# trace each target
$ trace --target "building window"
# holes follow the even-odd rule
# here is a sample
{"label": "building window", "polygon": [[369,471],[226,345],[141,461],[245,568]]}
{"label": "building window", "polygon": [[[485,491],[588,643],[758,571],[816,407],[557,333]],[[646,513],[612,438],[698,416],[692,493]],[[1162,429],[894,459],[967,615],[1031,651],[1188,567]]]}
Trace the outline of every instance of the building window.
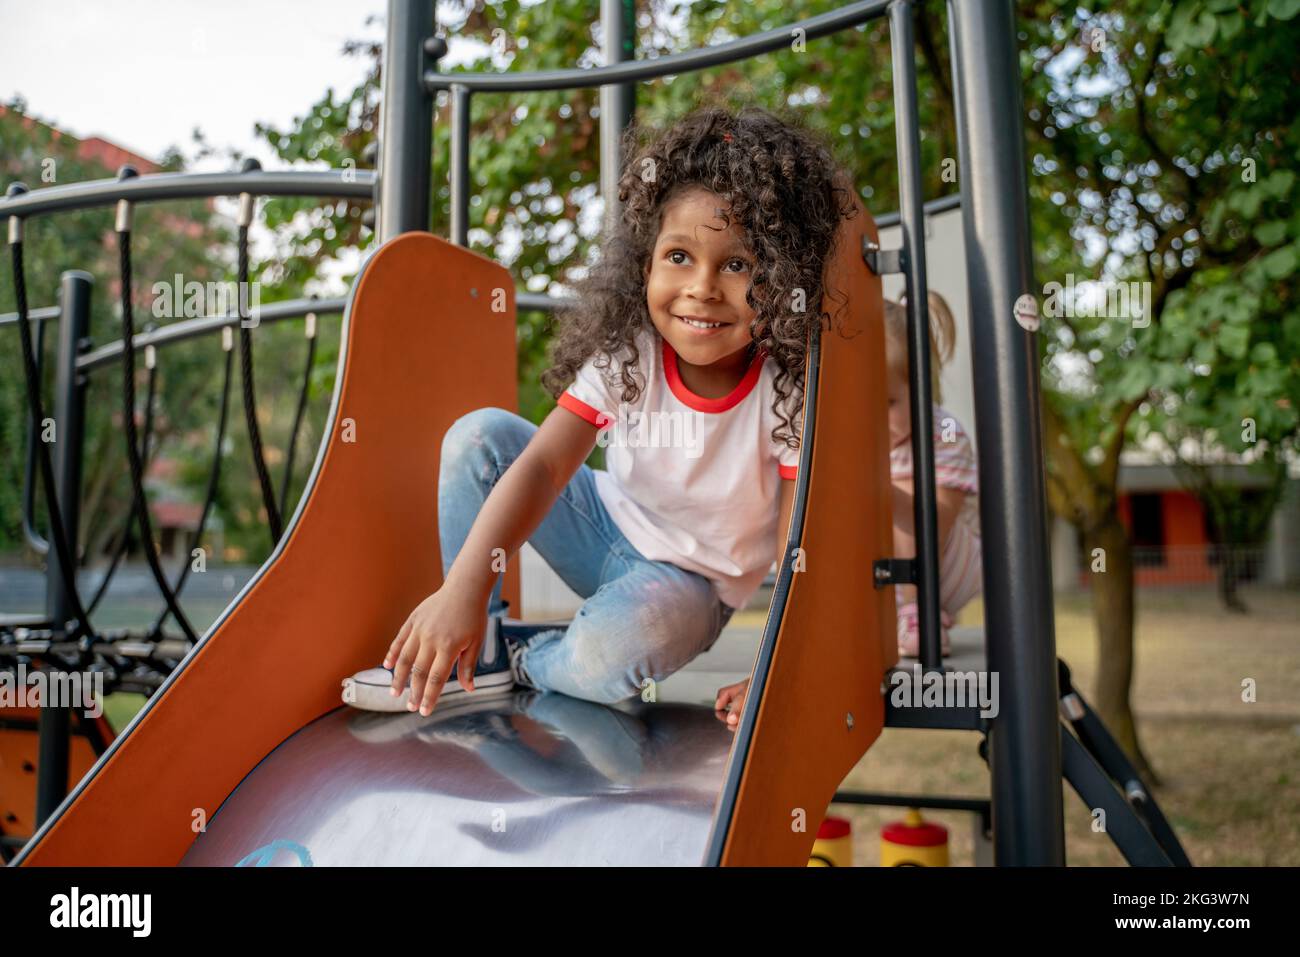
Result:
{"label": "building window", "polygon": [[1165,562],[1164,548],[1165,540],[1162,496],[1158,493],[1131,494],[1129,500],[1135,565],[1140,567],[1163,566]]}

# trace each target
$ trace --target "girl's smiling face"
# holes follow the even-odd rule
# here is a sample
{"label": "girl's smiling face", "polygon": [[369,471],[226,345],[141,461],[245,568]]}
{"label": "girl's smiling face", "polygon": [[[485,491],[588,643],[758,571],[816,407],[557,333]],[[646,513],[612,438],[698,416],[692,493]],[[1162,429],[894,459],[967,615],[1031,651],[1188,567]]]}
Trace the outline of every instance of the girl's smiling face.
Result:
{"label": "girl's smiling face", "polygon": [[[720,214],[726,201],[701,186],[683,194],[665,207],[659,235],[646,272],[647,305],[651,319],[660,335],[667,340],[682,362],[695,366],[712,366],[718,371],[743,373],[747,363],[746,350],[752,340],[749,326],[756,314],[746,301],[746,293],[755,264],[754,257],[746,250],[744,229],[734,220],[729,230]],[[685,322],[686,317],[720,325],[706,329]]]}

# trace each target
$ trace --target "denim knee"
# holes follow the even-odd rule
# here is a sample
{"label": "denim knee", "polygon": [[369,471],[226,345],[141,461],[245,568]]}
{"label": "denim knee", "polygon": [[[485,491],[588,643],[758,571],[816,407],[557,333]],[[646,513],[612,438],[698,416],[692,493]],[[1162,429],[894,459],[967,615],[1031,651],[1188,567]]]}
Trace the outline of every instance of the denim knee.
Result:
{"label": "denim knee", "polygon": [[443,436],[441,451],[441,460],[444,467],[464,461],[468,456],[491,457],[502,447],[504,437],[526,420],[507,410],[495,407],[484,407],[469,412],[455,420]]}

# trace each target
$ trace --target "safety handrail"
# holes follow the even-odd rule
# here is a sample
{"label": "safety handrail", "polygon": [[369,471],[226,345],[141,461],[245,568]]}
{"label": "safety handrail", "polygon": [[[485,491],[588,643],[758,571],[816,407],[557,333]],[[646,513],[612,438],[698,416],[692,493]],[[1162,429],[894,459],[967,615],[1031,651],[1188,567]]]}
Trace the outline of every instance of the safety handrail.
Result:
{"label": "safety handrail", "polygon": [[[424,71],[424,87],[430,92],[461,87],[469,91],[516,92],[593,88],[599,86],[629,84],[692,72],[712,66],[729,64],[788,46],[797,31],[802,31],[802,39],[816,39],[884,16],[893,0],[864,0],[817,16],[725,43],[645,60],[630,60],[600,67],[513,73],[445,73],[434,70]],[[441,38],[432,38],[432,43],[442,43]]]}
{"label": "safety handrail", "polygon": [[[319,302],[316,311],[325,313],[340,311],[345,299],[337,298],[314,300],[305,299],[289,300],[263,306],[260,313],[261,318],[268,321],[290,317],[310,311],[306,306],[303,313],[281,313],[276,311],[296,303]],[[532,310],[550,310],[568,301],[571,297],[519,291],[516,296],[518,308]],[[960,208],[962,201],[962,194],[958,192],[925,203],[924,210],[927,217]],[[48,320],[61,318],[59,306],[36,308],[29,311],[29,320]],[[878,228],[887,228],[898,225],[900,221],[900,212],[892,211],[875,218]],[[10,324],[17,321],[17,313],[0,313],[0,325]],[[204,334],[205,329],[188,332],[186,336]],[[139,342],[147,342],[143,334],[136,337]],[[168,331],[184,324],[178,323],[168,327]],[[224,317],[234,322],[236,316]]]}
{"label": "safety handrail", "polygon": [[[225,327],[238,327],[240,315],[232,313],[227,315],[197,317],[170,324],[148,332],[138,333],[134,338],[134,347],[137,352],[151,345],[160,348],[216,332]],[[303,317],[310,313],[321,315],[342,314],[347,300],[341,297],[322,299],[308,297],[267,304],[260,307],[258,313],[259,324]],[[125,348],[124,340],[116,340],[85,354],[78,359],[77,365],[79,372],[86,373],[119,360]]]}
{"label": "safety handrail", "polygon": [[51,213],[114,205],[123,199],[133,204],[151,202],[231,196],[248,193],[264,196],[329,197],[372,200],[376,175],[372,170],[345,170],[308,171],[193,173],[168,173],[150,174],[125,180],[109,179],[46,187],[0,200],[0,221],[12,216],[24,218]]}

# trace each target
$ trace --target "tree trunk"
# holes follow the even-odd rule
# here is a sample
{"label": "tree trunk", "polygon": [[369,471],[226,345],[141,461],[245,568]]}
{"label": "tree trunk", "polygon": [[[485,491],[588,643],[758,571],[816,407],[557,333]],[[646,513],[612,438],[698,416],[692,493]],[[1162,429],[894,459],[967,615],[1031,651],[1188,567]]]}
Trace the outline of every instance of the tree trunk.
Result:
{"label": "tree trunk", "polygon": [[[1130,700],[1133,671],[1134,593],[1134,572],[1131,545],[1126,531],[1113,506],[1100,523],[1086,537],[1087,557],[1093,569],[1091,593],[1098,638],[1098,662],[1096,708],[1099,716],[1143,778],[1153,786],[1159,783],[1157,775],[1146,759],[1140,746]],[[1104,571],[1099,570],[1098,559],[1104,557]]]}
{"label": "tree trunk", "polygon": [[1219,592],[1221,600],[1225,608],[1236,613],[1247,614],[1249,610],[1240,597],[1237,588],[1240,576],[1238,565],[1240,558],[1238,549],[1229,544],[1220,547],[1220,558],[1218,572]]}

